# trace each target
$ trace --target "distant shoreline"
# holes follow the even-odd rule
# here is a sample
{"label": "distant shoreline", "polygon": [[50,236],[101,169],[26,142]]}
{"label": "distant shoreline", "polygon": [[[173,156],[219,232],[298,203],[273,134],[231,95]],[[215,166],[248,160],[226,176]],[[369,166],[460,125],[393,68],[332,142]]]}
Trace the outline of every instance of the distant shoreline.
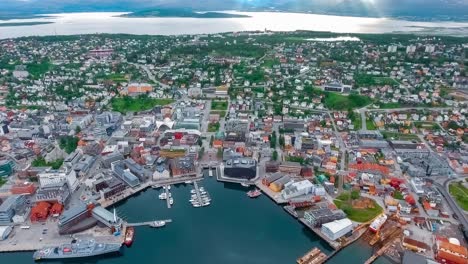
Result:
{"label": "distant shoreline", "polygon": [[213,18],[248,18],[252,16],[247,15],[227,13],[224,11],[206,11],[206,12],[182,9],[150,9],[152,10],[147,10],[128,13],[127,14],[119,15],[116,17],[133,18],[193,18],[202,18],[206,19]]}
{"label": "distant shoreline", "polygon": [[28,26],[41,25],[48,24],[52,24],[55,22],[13,22],[9,23],[0,23],[0,27],[7,27],[24,26]]}

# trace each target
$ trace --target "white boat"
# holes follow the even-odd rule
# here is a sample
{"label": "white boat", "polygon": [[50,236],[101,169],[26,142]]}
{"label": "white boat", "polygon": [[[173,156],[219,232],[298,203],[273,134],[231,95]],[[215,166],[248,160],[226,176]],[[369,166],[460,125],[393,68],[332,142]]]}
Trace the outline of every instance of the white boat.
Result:
{"label": "white boat", "polygon": [[191,184],[193,182],[191,181],[186,181],[183,183],[187,184]]}
{"label": "white boat", "polygon": [[163,193],[159,194],[159,199],[160,199],[162,200],[167,199],[167,197],[166,193]]}
{"label": "white boat", "polygon": [[213,175],[213,173],[211,169],[210,169],[208,174],[211,178]]}
{"label": "white boat", "polygon": [[245,187],[249,187],[249,185],[245,183],[241,183],[242,186]]}
{"label": "white boat", "polygon": [[205,206],[209,206],[210,204],[210,202],[205,202],[201,205]]}
{"label": "white boat", "polygon": [[196,194],[196,191],[192,189],[190,192],[192,193],[190,194]]}
{"label": "white boat", "polygon": [[200,187],[199,190],[201,191],[205,191],[204,187]]}
{"label": "white boat", "polygon": [[202,205],[198,204],[193,204],[194,207],[200,207]]}
{"label": "white boat", "polygon": [[169,202],[171,206],[174,202],[174,199],[171,197],[170,196],[169,201]]}
{"label": "white boat", "polygon": [[150,222],[149,226],[155,228],[162,227],[166,225],[166,222],[164,221],[155,221],[151,223]]}
{"label": "white boat", "polygon": [[151,188],[153,189],[157,189],[159,187],[155,185],[152,185]]}

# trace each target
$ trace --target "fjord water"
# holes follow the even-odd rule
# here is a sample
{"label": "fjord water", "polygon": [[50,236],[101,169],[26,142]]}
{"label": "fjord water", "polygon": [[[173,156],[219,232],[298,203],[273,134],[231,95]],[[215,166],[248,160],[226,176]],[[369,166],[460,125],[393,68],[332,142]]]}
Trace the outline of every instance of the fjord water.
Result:
{"label": "fjord water", "polygon": [[[201,183],[213,198],[210,207],[194,208],[189,203],[191,186],[183,184],[170,188],[174,199],[174,207],[168,210],[165,202],[158,199],[159,190],[149,189],[123,202],[115,207],[120,216],[130,222],[138,222],[159,219],[170,219],[174,221],[159,229],[143,227],[136,228],[135,241],[131,248],[124,248],[122,256],[112,256],[60,261],[51,263],[88,263],[111,264],[158,263],[183,264],[189,263],[196,264],[276,264],[295,263],[296,259],[314,247],[318,247],[327,254],[332,251],[324,242],[264,195],[252,200],[245,195],[246,188],[239,185],[219,183],[214,178],[206,178]],[[355,264],[363,263],[371,254],[371,249],[365,244],[356,243],[339,253],[330,263],[342,263]],[[33,263],[32,253],[0,254],[0,264],[22,264]],[[386,263],[381,261],[376,263]]]}
{"label": "fjord water", "polygon": [[228,13],[248,15],[248,18],[195,18],[161,17],[130,18],[119,17],[122,13],[107,12],[103,13],[76,13],[50,14],[54,17],[26,19],[16,19],[5,21],[0,21],[0,23],[37,22],[54,22],[50,24],[23,26],[6,26],[0,28],[0,39],[30,36],[61,35],[68,35],[102,33],[116,33],[160,35],[205,34],[228,32],[257,30],[290,31],[298,30],[327,31],[342,33],[379,33],[402,32],[414,32],[423,31],[427,33],[447,34],[461,36],[468,36],[468,22],[421,22],[384,18],[355,17],[293,13],[277,12],[232,12]]}

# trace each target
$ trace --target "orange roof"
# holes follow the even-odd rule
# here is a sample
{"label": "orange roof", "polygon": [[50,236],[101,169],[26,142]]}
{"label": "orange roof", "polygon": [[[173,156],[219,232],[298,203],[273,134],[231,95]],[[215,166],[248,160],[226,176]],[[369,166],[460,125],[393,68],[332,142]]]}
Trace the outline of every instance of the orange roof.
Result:
{"label": "orange roof", "polygon": [[151,92],[153,90],[152,86],[129,86],[128,89],[128,93],[142,93]]}
{"label": "orange roof", "polygon": [[468,261],[467,259],[459,256],[448,253],[443,251],[439,251],[437,255],[437,259],[440,260],[445,260],[445,262],[456,264],[466,264]]}
{"label": "orange roof", "polygon": [[223,142],[222,140],[214,140],[213,142],[213,146],[216,147],[222,146]]}
{"label": "orange roof", "polygon": [[457,245],[447,242],[443,241],[439,241],[439,250],[442,249],[459,254],[466,257],[467,259],[468,255],[468,249],[462,246]]}

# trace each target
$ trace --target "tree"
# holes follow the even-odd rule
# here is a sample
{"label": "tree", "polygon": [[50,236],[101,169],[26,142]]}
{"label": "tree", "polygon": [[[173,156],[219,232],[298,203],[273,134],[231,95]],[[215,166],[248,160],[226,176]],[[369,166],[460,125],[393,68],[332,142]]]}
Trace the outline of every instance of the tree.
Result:
{"label": "tree", "polygon": [[353,190],[351,193],[351,198],[352,200],[356,200],[360,198],[360,192],[356,190]]}
{"label": "tree", "polygon": [[273,151],[272,156],[272,160],[276,161],[278,158],[278,153],[275,149],[275,151]]}
{"label": "tree", "polygon": [[75,134],[79,134],[81,131],[81,127],[80,126],[76,126],[75,130]]}
{"label": "tree", "polygon": [[285,141],[284,136],[281,135],[279,138],[279,143],[281,147],[284,147],[285,145]]}
{"label": "tree", "polygon": [[199,146],[202,147],[203,146],[203,142],[201,137],[199,137],[198,141],[197,141]]}

